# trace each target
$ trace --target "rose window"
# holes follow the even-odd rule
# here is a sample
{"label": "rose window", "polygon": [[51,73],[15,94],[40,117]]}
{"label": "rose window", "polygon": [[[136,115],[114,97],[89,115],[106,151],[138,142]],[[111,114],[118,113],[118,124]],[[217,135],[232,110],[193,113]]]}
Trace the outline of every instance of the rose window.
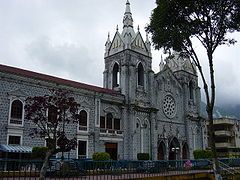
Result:
{"label": "rose window", "polygon": [[172,96],[168,95],[164,98],[163,103],[163,111],[166,116],[170,118],[173,118],[175,116],[176,112],[176,107],[175,102]]}

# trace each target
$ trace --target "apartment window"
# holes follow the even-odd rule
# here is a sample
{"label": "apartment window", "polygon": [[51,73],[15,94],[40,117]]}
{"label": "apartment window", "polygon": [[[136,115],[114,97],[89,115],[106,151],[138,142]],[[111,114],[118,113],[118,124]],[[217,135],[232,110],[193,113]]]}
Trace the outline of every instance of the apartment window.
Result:
{"label": "apartment window", "polygon": [[11,109],[10,122],[12,124],[16,124],[20,125],[22,124],[23,110],[23,103],[19,100],[14,100],[11,105]]}
{"label": "apartment window", "polygon": [[21,143],[21,136],[9,136],[8,143],[10,145],[20,145]]}
{"label": "apartment window", "polygon": [[87,116],[88,116],[86,111],[85,110],[81,110],[79,114],[80,115],[79,124],[79,130],[86,131],[87,131]]}

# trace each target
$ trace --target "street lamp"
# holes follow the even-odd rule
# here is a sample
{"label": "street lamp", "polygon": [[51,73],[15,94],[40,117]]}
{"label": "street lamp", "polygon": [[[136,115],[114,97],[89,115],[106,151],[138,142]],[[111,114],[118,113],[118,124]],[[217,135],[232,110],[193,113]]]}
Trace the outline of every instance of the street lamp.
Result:
{"label": "street lamp", "polygon": [[180,148],[178,147],[172,147],[171,150],[173,153],[174,151],[175,159],[177,159],[177,152],[178,152]]}

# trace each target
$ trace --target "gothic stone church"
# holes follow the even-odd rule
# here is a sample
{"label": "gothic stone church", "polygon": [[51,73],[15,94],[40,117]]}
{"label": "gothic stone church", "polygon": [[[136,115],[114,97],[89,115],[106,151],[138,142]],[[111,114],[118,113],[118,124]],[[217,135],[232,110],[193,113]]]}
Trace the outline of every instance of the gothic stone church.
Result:
{"label": "gothic stone church", "polygon": [[168,58],[161,61],[159,72],[155,74],[152,69],[151,45],[147,36],[145,42],[140,32],[134,30],[133,24],[133,20],[129,1],[127,0],[125,13],[123,19],[123,29],[121,33],[118,28],[112,41],[109,36],[105,45],[105,52],[104,59],[105,64],[103,88],[72,81],[4,65],[0,65],[0,157],[7,153],[9,157],[30,152],[32,146],[46,146],[45,140],[30,137],[29,133],[33,127],[32,123],[24,120],[24,109],[25,99],[30,96],[40,96],[49,92],[49,89],[58,88],[69,90],[73,93],[75,100],[81,104],[80,113],[82,118],[78,124],[70,124],[65,128],[69,137],[76,137],[78,141],[78,149],[65,153],[65,157],[76,158],[91,157],[94,152],[101,152],[105,151],[110,153],[112,159],[137,159],[137,153],[144,152],[150,154],[153,160],[182,159],[192,158],[193,150],[203,148],[203,144],[201,124],[199,120],[200,104],[200,91],[196,69],[189,59],[183,59],[176,52],[174,58]]}

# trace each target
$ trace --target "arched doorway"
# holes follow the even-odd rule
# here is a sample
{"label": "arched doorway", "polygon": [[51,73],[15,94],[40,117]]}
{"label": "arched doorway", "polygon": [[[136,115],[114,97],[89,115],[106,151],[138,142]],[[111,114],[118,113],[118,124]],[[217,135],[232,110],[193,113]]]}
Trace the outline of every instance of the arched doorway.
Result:
{"label": "arched doorway", "polygon": [[177,138],[174,137],[170,142],[169,147],[169,160],[174,160],[179,159],[180,147],[179,140],[178,142]]}
{"label": "arched doorway", "polygon": [[189,159],[189,149],[187,143],[184,143],[182,149],[182,159]]}
{"label": "arched doorway", "polygon": [[158,150],[157,159],[160,160],[164,160],[165,158],[166,147],[164,143],[165,142],[160,142],[160,144],[158,146]]}

